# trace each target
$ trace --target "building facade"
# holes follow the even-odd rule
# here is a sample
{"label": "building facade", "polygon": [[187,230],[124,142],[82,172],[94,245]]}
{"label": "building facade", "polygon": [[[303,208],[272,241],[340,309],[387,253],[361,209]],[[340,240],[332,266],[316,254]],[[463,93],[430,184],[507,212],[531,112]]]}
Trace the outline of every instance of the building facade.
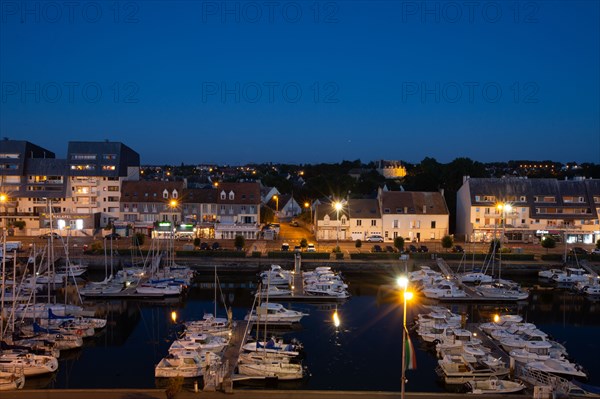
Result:
{"label": "building facade", "polygon": [[449,232],[449,212],[443,195],[439,192],[384,191],[380,189],[378,193],[378,198],[381,214],[383,238],[387,242],[393,242],[396,237],[401,237],[408,241],[418,242],[430,240],[439,240]]}
{"label": "building facade", "polygon": [[462,185],[457,194],[457,238],[464,239],[469,242],[482,242],[489,241],[495,237],[500,238],[505,242],[516,242],[537,243],[544,235],[551,235],[561,242],[565,240],[570,243],[593,243],[600,239],[600,226],[598,216],[600,212],[600,179],[560,180],[552,179],[502,178],[473,178],[465,177]]}

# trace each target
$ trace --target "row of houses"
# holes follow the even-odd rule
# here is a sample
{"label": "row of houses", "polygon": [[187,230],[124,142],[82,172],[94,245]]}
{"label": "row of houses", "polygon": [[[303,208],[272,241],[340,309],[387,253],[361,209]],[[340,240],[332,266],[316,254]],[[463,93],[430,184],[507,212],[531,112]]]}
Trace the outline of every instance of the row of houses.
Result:
{"label": "row of houses", "polygon": [[[121,142],[69,142],[66,159],[58,159],[53,152],[26,141],[0,140],[0,192],[7,195],[0,197],[0,215],[3,228],[18,221],[25,224],[25,234],[34,235],[50,227],[51,220],[54,228],[69,229],[80,234],[94,235],[101,227],[112,226],[127,231],[150,232],[161,222],[194,227],[197,236],[232,239],[239,234],[250,240],[263,237],[260,224],[260,207],[264,204],[272,208],[281,219],[290,218],[304,211],[311,211],[313,230],[317,240],[363,240],[372,235],[381,235],[387,243],[398,237],[411,241],[438,240],[449,232],[450,213],[442,192],[416,192],[379,190],[375,199],[340,199],[341,207],[335,210],[330,199],[315,200],[311,203],[298,203],[292,195],[282,195],[274,188],[263,187],[257,182],[221,183],[201,189],[188,187],[186,181],[140,181],[140,155]],[[500,236],[507,242],[535,242],[545,235],[553,235],[558,239],[570,242],[593,243],[600,238],[600,179],[567,180],[514,178],[465,178],[456,198],[456,239],[475,242],[487,241]]]}

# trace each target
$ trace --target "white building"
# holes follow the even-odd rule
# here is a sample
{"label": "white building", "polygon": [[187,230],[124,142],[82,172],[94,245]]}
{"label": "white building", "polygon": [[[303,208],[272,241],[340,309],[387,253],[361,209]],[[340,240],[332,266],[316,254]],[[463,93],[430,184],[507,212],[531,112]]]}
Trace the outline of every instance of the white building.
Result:
{"label": "white building", "polygon": [[506,242],[538,242],[543,235],[551,235],[561,242],[566,237],[567,242],[593,243],[600,238],[600,227],[598,217],[600,210],[600,179],[587,179],[571,180],[512,178],[473,178],[465,177],[462,185],[457,194],[457,236],[471,242],[489,241],[495,236]]}
{"label": "white building", "polygon": [[402,237],[407,241],[439,240],[449,232],[449,212],[443,194],[436,192],[384,191],[380,189],[378,195],[382,218],[382,228],[384,240],[391,243],[397,237]]}

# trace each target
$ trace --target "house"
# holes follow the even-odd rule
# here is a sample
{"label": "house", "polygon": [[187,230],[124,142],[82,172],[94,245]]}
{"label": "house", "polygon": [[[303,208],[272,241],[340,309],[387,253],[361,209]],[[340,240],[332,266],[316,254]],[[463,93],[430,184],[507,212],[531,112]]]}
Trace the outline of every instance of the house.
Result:
{"label": "house", "polygon": [[401,161],[391,160],[379,160],[377,168],[378,173],[379,173],[387,179],[397,179],[405,177],[407,172],[405,166],[403,166]]}
{"label": "house", "polygon": [[354,241],[359,240],[364,240],[371,235],[383,235],[382,230],[382,224],[381,213],[379,207],[379,203],[377,199],[350,199],[348,202],[349,226],[350,238]]}
{"label": "house", "polygon": [[438,240],[448,234],[449,224],[449,212],[443,195],[439,192],[384,191],[380,189],[378,193],[378,198],[382,219],[382,228],[384,240],[391,242],[397,237],[402,237],[406,240],[418,242],[426,240]]}
{"label": "house", "polygon": [[584,243],[593,243],[600,239],[600,226],[598,218],[600,211],[600,179],[559,180],[555,179],[503,178],[472,178],[465,176],[461,187],[457,193],[457,237],[463,238],[468,242],[480,242],[489,241],[496,237],[506,242],[538,242],[544,235],[551,235],[560,241]]}
{"label": "house", "polygon": [[350,227],[347,203],[344,202],[340,209],[336,211],[333,202],[316,205],[314,218],[315,236],[317,240],[337,240],[341,241],[350,239]]}
{"label": "house", "polygon": [[216,188],[217,192],[217,208],[215,230],[215,238],[220,239],[234,239],[236,235],[240,235],[247,239],[256,239],[260,232],[259,224],[260,220],[260,206],[261,200],[259,183],[254,182],[240,183],[229,183],[223,182]]}
{"label": "house", "polygon": [[278,218],[283,219],[288,219],[298,215],[302,212],[302,206],[294,199],[292,195],[288,194],[280,194],[273,197],[267,204],[270,207],[275,211]]}
{"label": "house", "polygon": [[214,226],[217,220],[217,198],[218,190],[211,187],[200,189],[186,189],[182,201],[182,206],[183,218],[186,223],[195,224],[197,231],[197,236],[201,238],[214,238]]}

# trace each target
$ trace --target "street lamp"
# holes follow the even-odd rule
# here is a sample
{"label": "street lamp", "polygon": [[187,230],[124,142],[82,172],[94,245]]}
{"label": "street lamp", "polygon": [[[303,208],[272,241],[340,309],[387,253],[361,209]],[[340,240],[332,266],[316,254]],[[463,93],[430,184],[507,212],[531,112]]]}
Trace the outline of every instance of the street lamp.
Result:
{"label": "street lamp", "polygon": [[[500,203],[497,205],[497,209],[501,211],[502,221],[502,232],[500,240],[501,243],[503,240],[505,235],[506,219],[506,213],[512,211],[512,207],[510,204],[504,203]],[[499,265],[499,279],[501,276],[501,254],[502,252],[500,250]]]}
{"label": "street lamp", "polygon": [[278,217],[277,213],[278,215],[278,199],[279,199],[278,195],[274,195],[273,198],[275,199],[276,203],[276,214]]}
{"label": "street lamp", "polygon": [[412,352],[412,345],[409,345],[408,352],[406,347],[407,342],[408,334],[406,326],[407,304],[413,297],[413,292],[407,290],[409,282],[408,278],[406,276],[402,276],[397,279],[397,283],[399,287],[403,290],[403,324],[402,347],[402,355],[401,378],[401,399],[404,399],[405,393],[405,387],[406,379],[405,374],[407,363],[409,363],[409,359],[415,354],[410,352]]}
{"label": "street lamp", "polygon": [[339,247],[339,229],[340,225],[339,218],[339,212],[342,208],[342,204],[339,202],[335,202],[334,204],[334,208],[336,211],[337,230],[336,231],[336,247]]}

